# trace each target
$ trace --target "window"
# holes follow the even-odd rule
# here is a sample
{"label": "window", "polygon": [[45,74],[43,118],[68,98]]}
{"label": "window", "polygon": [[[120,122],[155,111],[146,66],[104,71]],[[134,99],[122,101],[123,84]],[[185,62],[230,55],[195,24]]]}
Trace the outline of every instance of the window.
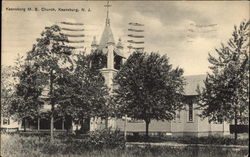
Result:
{"label": "window", "polygon": [[9,125],[10,123],[10,119],[8,118],[4,118],[3,121],[3,125]]}
{"label": "window", "polygon": [[193,105],[191,101],[188,105],[188,120],[189,122],[193,122]]}

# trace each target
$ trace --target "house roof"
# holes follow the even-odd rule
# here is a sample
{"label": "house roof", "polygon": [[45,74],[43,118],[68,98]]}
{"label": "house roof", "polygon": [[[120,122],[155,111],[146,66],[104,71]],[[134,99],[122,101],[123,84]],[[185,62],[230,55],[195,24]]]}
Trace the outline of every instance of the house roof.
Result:
{"label": "house roof", "polygon": [[186,85],[184,87],[184,91],[185,95],[197,95],[198,93],[196,92],[197,88],[198,85],[200,88],[204,87],[204,85],[203,81],[205,80],[206,76],[207,75],[190,75],[188,76],[184,76]]}

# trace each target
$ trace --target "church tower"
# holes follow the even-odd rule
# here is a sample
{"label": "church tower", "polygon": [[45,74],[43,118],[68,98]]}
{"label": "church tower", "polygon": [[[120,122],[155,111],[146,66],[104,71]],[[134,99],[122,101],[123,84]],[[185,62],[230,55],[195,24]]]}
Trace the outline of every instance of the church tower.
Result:
{"label": "church tower", "polygon": [[111,93],[113,89],[113,80],[114,76],[120,68],[123,61],[125,59],[123,50],[123,46],[120,38],[118,42],[116,45],[114,38],[111,28],[111,25],[109,15],[109,9],[111,6],[108,1],[106,5],[105,6],[107,9],[106,19],[105,23],[105,27],[101,37],[100,41],[98,45],[97,44],[96,38],[94,37],[91,45],[92,51],[92,52],[96,51],[100,52],[106,56],[106,65],[101,69],[100,70],[104,76],[106,85],[111,89]]}
{"label": "church tower", "polygon": [[[91,46],[91,53],[94,53],[101,54],[100,56],[104,57],[105,59],[102,58],[101,60],[104,64],[100,69],[101,72],[105,79],[105,83],[110,90],[111,95],[114,88],[114,86],[113,79],[116,74],[120,68],[122,64],[124,59],[125,59],[124,54],[122,41],[119,37],[119,40],[116,45],[116,43],[111,29],[111,25],[109,15],[109,9],[111,6],[108,1],[106,5],[105,6],[107,9],[106,19],[105,23],[105,27],[102,34],[99,44],[98,45],[96,39],[94,36]],[[92,119],[90,129],[91,130],[101,129],[104,128],[106,124],[109,128],[111,126],[113,127],[115,126],[115,122],[113,119],[105,120],[105,122],[99,118]]]}

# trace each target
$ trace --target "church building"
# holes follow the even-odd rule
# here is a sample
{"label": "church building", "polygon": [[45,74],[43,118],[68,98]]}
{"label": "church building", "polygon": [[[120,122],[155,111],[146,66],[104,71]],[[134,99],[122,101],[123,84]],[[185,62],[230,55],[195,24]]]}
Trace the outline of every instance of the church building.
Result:
{"label": "church building", "polygon": [[[206,75],[195,75],[191,76],[186,76],[185,80],[187,84],[184,88],[185,98],[185,109],[183,110],[176,111],[176,116],[174,120],[170,121],[162,121],[152,120],[149,125],[149,134],[154,135],[161,134],[165,135],[182,136],[188,135],[193,136],[206,136],[214,134],[224,135],[229,133],[229,124],[225,122],[220,124],[209,123],[208,118],[203,119],[197,115],[201,113],[201,110],[196,109],[197,105],[196,98],[197,96],[196,89],[199,84],[200,87],[204,86],[202,81],[205,80]],[[106,57],[106,65],[102,68],[100,70],[104,77],[106,85],[112,90],[118,86],[113,82],[113,79],[125,59],[124,54],[125,53],[121,39],[116,43],[111,29],[111,21],[109,17],[109,5],[105,5],[107,6],[107,15],[106,20],[105,27],[98,45],[95,36],[91,45],[93,51],[97,50],[103,53]],[[118,129],[122,131],[126,130],[129,135],[135,133],[140,134],[144,134],[146,129],[145,121],[141,120],[133,120],[128,118],[128,122],[123,119],[111,118],[108,121],[108,126],[114,129]],[[90,130],[93,131],[97,129],[101,129],[105,127],[104,121],[100,119],[92,119],[90,125]]]}
{"label": "church building", "polygon": [[[162,121],[152,120],[149,125],[149,135],[162,135],[183,136],[187,135],[194,136],[205,136],[218,134],[219,135],[224,135],[229,134],[229,124],[225,122],[218,124],[213,123],[209,123],[208,118],[203,119],[197,115],[201,113],[201,110],[196,109],[197,105],[196,99],[197,95],[196,89],[198,85],[202,88],[204,86],[203,81],[206,76],[204,75],[195,75],[191,76],[185,76],[186,85],[184,86],[185,105],[184,109],[176,111],[176,116],[174,120],[170,121]],[[103,54],[105,58],[105,61],[102,67],[99,68],[104,77],[106,85],[112,90],[118,87],[113,81],[114,76],[116,75],[126,58],[125,51],[121,39],[115,42],[111,27],[111,21],[109,17],[109,6],[111,5],[106,5],[107,9],[107,15],[105,23],[105,27],[99,42],[97,40],[94,36],[91,46],[91,52],[99,52]],[[108,127],[121,130],[122,132],[126,130],[127,134],[144,134],[146,129],[145,121],[141,120],[130,119],[129,117],[125,119],[111,118],[108,119]],[[59,118],[55,123],[55,130],[64,130],[68,129],[72,130],[72,128],[67,128],[68,126],[72,126],[72,121],[69,117]],[[42,130],[49,130],[49,121],[47,120],[38,119],[38,121],[33,124],[28,125],[27,128],[33,129]],[[105,123],[103,119],[97,118],[92,118],[90,122],[89,130],[92,131],[99,129],[105,128]],[[5,119],[1,119],[1,127],[3,126],[7,128],[10,127],[10,122]],[[18,123],[20,124],[15,124],[19,129],[23,129],[22,123]],[[50,107],[48,106],[43,109],[48,111]],[[73,131],[77,128],[73,125]]]}

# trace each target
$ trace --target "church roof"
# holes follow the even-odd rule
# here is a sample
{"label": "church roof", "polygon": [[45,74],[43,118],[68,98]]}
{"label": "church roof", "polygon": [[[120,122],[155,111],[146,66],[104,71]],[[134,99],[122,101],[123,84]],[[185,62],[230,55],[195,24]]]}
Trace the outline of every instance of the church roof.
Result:
{"label": "church roof", "polygon": [[185,95],[197,95],[198,93],[196,91],[198,85],[200,88],[204,87],[204,83],[202,82],[206,79],[206,75],[190,75],[188,76],[184,76],[186,84],[184,87],[184,91]]}
{"label": "church roof", "polygon": [[99,44],[98,49],[101,50],[106,47],[108,42],[116,43],[114,41],[114,39],[113,34],[111,29],[110,26],[111,25],[106,25],[104,30]]}
{"label": "church roof", "polygon": [[123,50],[121,50],[117,48],[114,49],[115,54],[124,58],[126,58],[124,54],[123,55]]}

